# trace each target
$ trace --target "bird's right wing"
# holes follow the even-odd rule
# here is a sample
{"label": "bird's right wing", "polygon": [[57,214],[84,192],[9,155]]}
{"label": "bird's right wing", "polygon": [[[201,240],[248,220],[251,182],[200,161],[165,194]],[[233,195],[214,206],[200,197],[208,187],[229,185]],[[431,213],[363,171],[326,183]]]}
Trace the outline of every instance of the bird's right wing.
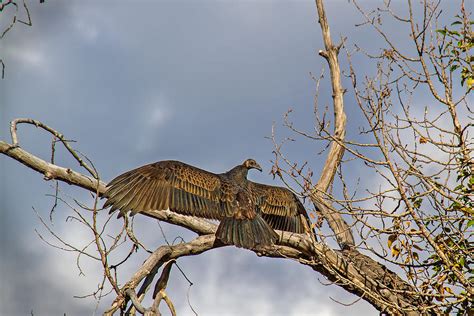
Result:
{"label": "bird's right wing", "polygon": [[235,189],[218,175],[178,161],[162,161],[146,165],[127,172],[117,177],[110,182],[104,195],[107,200],[103,208],[111,206],[111,213],[119,208],[121,216],[130,211],[134,214],[142,211],[153,210],[164,210],[169,209],[178,213],[211,219],[219,219],[231,213],[231,205],[235,198]]}

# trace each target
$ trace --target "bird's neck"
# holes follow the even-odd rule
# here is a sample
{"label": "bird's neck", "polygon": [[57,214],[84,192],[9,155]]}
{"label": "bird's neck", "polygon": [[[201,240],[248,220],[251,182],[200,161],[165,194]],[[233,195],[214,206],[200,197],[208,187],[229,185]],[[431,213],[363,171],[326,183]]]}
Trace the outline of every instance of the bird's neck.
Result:
{"label": "bird's neck", "polygon": [[228,171],[227,174],[231,179],[239,183],[243,183],[243,182],[247,181],[247,179],[248,169],[245,167],[241,165],[239,165]]}

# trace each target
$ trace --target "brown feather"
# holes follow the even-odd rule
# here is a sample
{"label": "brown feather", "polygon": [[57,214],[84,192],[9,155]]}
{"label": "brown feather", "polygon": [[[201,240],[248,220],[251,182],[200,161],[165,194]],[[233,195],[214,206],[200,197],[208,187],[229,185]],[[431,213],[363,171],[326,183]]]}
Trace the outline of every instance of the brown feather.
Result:
{"label": "brown feather", "polygon": [[262,212],[262,217],[275,229],[299,233],[305,233],[304,225],[302,224],[300,214],[302,214],[307,221],[309,226],[310,221],[304,207],[296,196],[289,190],[285,188],[267,185],[249,181],[249,187],[253,194],[261,198],[262,201],[259,206]]}
{"label": "brown feather", "polygon": [[227,180],[217,175],[177,161],[163,161],[140,167],[122,174],[111,181],[104,196],[108,198],[105,207],[112,206],[112,210],[119,209],[124,213],[131,210],[135,213],[147,210],[156,210],[171,209],[179,213],[215,219],[221,218],[224,213],[220,206],[222,194],[219,187]]}
{"label": "brown feather", "polygon": [[258,245],[269,245],[276,241],[277,237],[273,229],[283,230],[298,233],[305,233],[305,227],[304,220],[310,222],[305,210],[298,198],[290,191],[285,188],[255,183],[247,180],[248,169],[253,168],[262,169],[254,160],[248,160],[243,164],[235,167],[223,174],[216,174],[176,161],[163,161],[150,164],[128,171],[112,180],[108,185],[104,196],[107,200],[103,207],[111,207],[110,213],[118,209],[122,215],[130,211],[134,214],[143,211],[168,209],[181,214],[221,220],[216,236],[223,242],[233,244],[239,247],[252,248]]}

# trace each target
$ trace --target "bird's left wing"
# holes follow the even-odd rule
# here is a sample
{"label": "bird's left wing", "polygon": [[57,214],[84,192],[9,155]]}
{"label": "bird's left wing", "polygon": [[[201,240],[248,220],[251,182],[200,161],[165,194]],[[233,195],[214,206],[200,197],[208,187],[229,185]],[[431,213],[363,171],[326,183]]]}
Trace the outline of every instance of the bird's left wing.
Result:
{"label": "bird's left wing", "polygon": [[258,197],[261,201],[259,206],[262,213],[263,218],[270,224],[272,228],[280,230],[298,233],[302,233],[306,232],[304,222],[305,220],[309,228],[311,223],[303,205],[296,195],[286,188],[262,184],[249,181],[249,186],[252,193]]}

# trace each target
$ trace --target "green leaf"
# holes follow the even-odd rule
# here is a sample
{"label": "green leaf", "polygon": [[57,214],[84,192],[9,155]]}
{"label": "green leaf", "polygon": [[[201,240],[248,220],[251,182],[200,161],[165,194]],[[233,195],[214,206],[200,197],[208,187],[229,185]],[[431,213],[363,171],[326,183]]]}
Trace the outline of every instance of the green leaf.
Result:
{"label": "green leaf", "polygon": [[453,65],[451,65],[450,70],[450,72],[452,72],[456,70],[459,66],[460,65],[455,64]]}
{"label": "green leaf", "polygon": [[441,33],[439,34],[446,35],[447,34],[447,30],[445,29],[439,29],[435,31],[439,33]]}
{"label": "green leaf", "polygon": [[449,208],[452,210],[458,210],[462,207],[461,206],[459,203],[455,202],[451,204]]}
{"label": "green leaf", "polygon": [[460,25],[463,23],[460,21],[456,21],[452,23],[451,22],[451,26],[456,25]]}
{"label": "green leaf", "polygon": [[455,35],[459,36],[460,35],[459,32],[450,30],[447,30],[447,32],[451,35]]}
{"label": "green leaf", "polygon": [[474,218],[473,220],[469,220],[467,224],[467,228],[470,228],[468,227],[474,226]]}

